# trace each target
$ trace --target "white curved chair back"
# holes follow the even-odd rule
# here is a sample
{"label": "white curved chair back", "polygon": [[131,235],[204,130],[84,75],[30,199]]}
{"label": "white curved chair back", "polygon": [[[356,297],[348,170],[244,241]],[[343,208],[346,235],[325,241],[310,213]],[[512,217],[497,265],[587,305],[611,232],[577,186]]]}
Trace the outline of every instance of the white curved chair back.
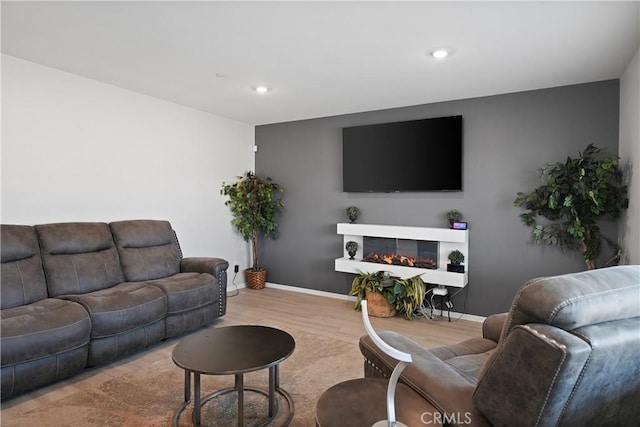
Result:
{"label": "white curved chair back", "polygon": [[372,327],[368,314],[367,305],[367,301],[363,300],[361,304],[363,321],[365,329],[367,333],[377,347],[389,356],[399,361],[393,371],[388,383],[387,392],[387,420],[381,420],[375,423],[372,427],[407,427],[403,423],[396,421],[395,412],[395,390],[401,373],[408,364],[412,362],[411,354],[403,352],[391,346],[382,340]]}

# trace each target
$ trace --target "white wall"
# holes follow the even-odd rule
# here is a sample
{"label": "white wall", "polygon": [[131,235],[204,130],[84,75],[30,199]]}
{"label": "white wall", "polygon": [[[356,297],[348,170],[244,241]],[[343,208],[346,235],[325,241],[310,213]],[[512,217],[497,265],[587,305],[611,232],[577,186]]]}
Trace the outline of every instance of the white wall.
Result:
{"label": "white wall", "polygon": [[254,126],[234,121],[12,57],[2,55],[2,194],[1,219],[3,223],[28,224],[76,221],[109,221],[144,218],[169,220],[177,233],[185,256],[215,256],[240,262],[241,268],[248,266],[248,247],[230,225],[231,216],[219,191],[223,181],[228,181],[254,167]]}
{"label": "white wall", "polygon": [[623,263],[640,264],[640,119],[640,50],[638,50],[625,71],[620,81],[620,127],[619,152],[622,167],[625,172],[626,183],[629,187],[629,207],[624,214],[620,223],[619,237],[620,243],[624,249]]}

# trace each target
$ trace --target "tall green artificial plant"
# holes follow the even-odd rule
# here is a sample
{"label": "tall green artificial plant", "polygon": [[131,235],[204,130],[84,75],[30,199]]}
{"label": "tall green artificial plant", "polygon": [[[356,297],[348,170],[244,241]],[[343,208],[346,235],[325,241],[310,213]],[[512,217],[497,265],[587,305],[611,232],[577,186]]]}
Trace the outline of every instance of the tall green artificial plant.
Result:
{"label": "tall green artificial plant", "polygon": [[[600,253],[603,239],[613,248],[614,253],[610,263],[615,264],[620,260],[621,249],[615,241],[602,235],[598,222],[602,219],[617,219],[623,209],[628,207],[627,187],[622,184],[622,173],[619,167],[619,157],[589,143],[584,151],[575,158],[568,157],[564,163],[559,162],[545,165],[540,171],[542,185],[529,193],[518,192],[514,204],[528,211],[520,215],[524,224],[531,228],[535,244],[559,245],[563,250],[580,250],[588,269],[596,269],[596,259]],[[540,216],[547,219],[542,223],[537,220]]]}
{"label": "tall green artificial plant", "polygon": [[276,237],[278,230],[278,213],[284,206],[282,199],[283,187],[275,183],[269,177],[261,178],[249,170],[243,176],[238,176],[235,182],[222,184],[221,194],[230,197],[224,204],[230,207],[233,218],[231,222],[246,241],[251,240],[253,260],[252,271],[260,271],[264,269],[260,266],[259,249],[259,236]]}

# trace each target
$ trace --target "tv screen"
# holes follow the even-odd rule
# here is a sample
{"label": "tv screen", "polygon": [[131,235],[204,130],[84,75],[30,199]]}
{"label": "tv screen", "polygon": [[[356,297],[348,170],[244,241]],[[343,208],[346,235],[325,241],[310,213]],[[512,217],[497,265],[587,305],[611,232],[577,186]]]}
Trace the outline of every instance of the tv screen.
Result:
{"label": "tv screen", "polygon": [[462,116],[444,117],[343,128],[343,192],[458,191],[462,191]]}

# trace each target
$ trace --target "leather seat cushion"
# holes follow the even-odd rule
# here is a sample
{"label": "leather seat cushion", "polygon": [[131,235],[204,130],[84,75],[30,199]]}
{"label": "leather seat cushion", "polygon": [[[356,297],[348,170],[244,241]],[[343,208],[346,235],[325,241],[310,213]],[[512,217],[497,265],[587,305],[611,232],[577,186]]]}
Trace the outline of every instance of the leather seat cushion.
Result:
{"label": "leather seat cushion", "polygon": [[461,375],[465,377],[470,381],[477,382],[482,368],[490,356],[496,349],[497,343],[491,340],[483,338],[473,338],[454,345],[434,348],[429,349],[428,351],[455,369]]}
{"label": "leather seat cushion", "polygon": [[179,273],[172,276],[165,278],[148,281],[148,283],[158,287],[167,295],[168,315],[176,314],[193,310],[216,302],[218,298],[218,288],[217,281],[211,274],[203,273]]}
{"label": "leather seat cushion", "polygon": [[98,339],[120,334],[158,321],[166,317],[167,303],[165,294],[158,288],[143,282],[130,283],[125,281],[110,288],[79,295],[67,295],[63,298],[80,303],[89,313],[92,322],[91,339]]}
{"label": "leather seat cushion", "polygon": [[44,299],[33,303],[17,307],[0,310],[1,362],[3,367],[39,359],[85,346],[89,341],[91,325],[87,312],[79,305],[73,302],[57,299]]}

